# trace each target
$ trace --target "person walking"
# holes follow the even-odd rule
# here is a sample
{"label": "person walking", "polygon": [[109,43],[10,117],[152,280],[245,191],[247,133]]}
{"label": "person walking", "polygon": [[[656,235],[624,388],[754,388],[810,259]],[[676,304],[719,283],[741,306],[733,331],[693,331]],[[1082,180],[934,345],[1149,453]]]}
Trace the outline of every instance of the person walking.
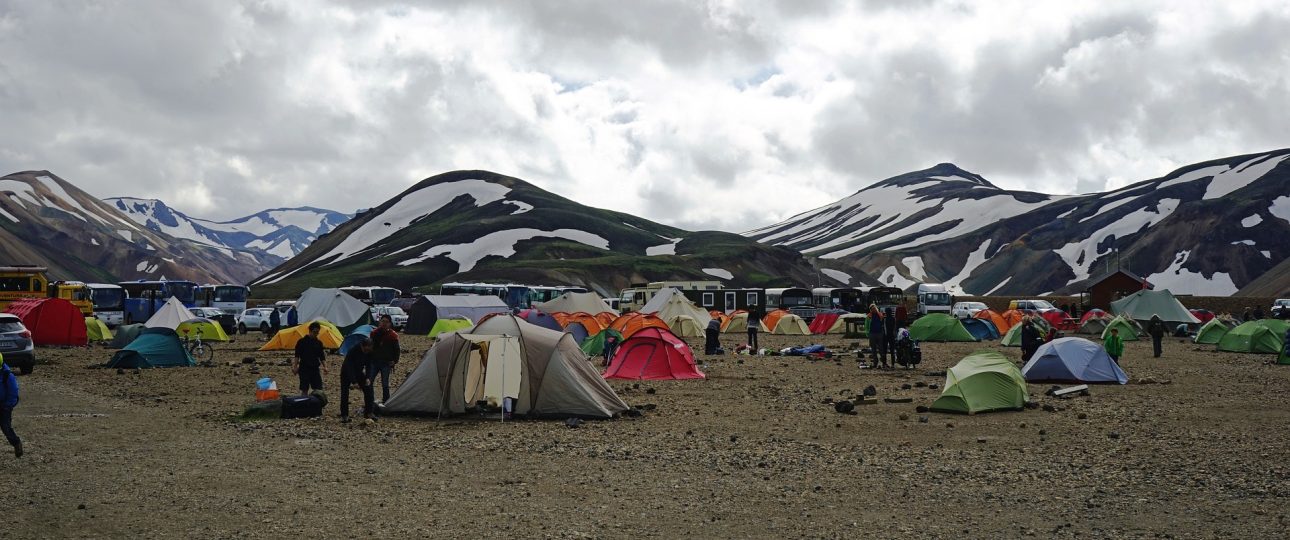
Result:
{"label": "person walking", "polygon": [[884,337],[884,322],[881,314],[876,306],[871,305],[869,313],[866,318],[870,347],[873,357],[872,366],[876,367],[881,366],[886,367],[886,351]]}
{"label": "person walking", "polygon": [[299,377],[301,395],[308,395],[311,389],[318,390],[323,390],[323,377],[328,371],[325,365],[325,352],[322,342],[316,337],[320,334],[321,324],[315,321],[309,324],[307,335],[299,339],[296,344],[292,369]]}
{"label": "person walking", "polygon": [[340,381],[340,414],[342,422],[349,422],[349,394],[351,387],[357,386],[363,395],[363,412],[365,417],[369,419],[375,419],[375,413],[373,385],[371,370],[372,366],[371,357],[373,346],[372,338],[363,338],[358,347],[351,348],[344,358],[341,368]]}
{"label": "person walking", "polygon": [[21,457],[24,453],[22,441],[12,427],[12,414],[19,401],[19,387],[16,376],[3,361],[4,356],[0,355],[0,430],[14,450],[15,457]]}
{"label": "person walking", "polygon": [[1109,335],[1104,339],[1103,344],[1105,350],[1112,360],[1118,363],[1123,354],[1124,347],[1122,338],[1118,333],[1118,329],[1112,328]]}
{"label": "person walking", "polygon": [[747,340],[752,354],[757,354],[759,350],[758,334],[763,314],[760,306],[752,306],[748,312],[747,321]]}
{"label": "person walking", "polygon": [[1147,331],[1152,339],[1154,357],[1159,358],[1162,354],[1162,342],[1167,330],[1166,326],[1158,315],[1153,315],[1148,325]]}
{"label": "person walking", "polygon": [[1023,320],[1021,334],[1022,362],[1027,363],[1043,342],[1043,337],[1033,322],[1032,318],[1028,316]]}
{"label": "person walking", "polygon": [[715,355],[719,346],[720,321],[715,318],[711,318],[705,330],[705,355]]}
{"label": "person walking", "polygon": [[374,386],[377,375],[381,377],[382,391],[382,403],[389,400],[389,378],[393,367],[398,363],[401,352],[398,333],[392,328],[392,317],[387,314],[380,317],[378,327],[372,330],[370,337],[373,343],[372,360],[372,370],[370,374]]}

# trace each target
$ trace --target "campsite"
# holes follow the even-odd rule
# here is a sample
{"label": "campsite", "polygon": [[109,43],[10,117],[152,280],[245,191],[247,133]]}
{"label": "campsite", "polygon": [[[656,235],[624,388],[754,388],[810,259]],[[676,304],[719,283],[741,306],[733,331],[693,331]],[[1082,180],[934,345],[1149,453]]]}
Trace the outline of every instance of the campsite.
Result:
{"label": "campsite", "polygon": [[[1286,366],[1267,365],[1268,355],[1216,352],[1213,346],[1167,338],[1165,358],[1151,359],[1149,341],[1127,342],[1123,366],[1131,384],[1091,386],[1090,396],[1061,399],[1044,395],[1050,384],[1026,385],[1036,409],[973,415],[915,411],[939,397],[945,370],[976,350],[994,350],[1015,361],[1018,351],[989,341],[927,344],[916,370],[859,370],[854,354],[816,361],[802,357],[696,356],[706,380],[606,381],[641,417],[585,422],[572,430],[559,420],[518,421],[390,416],[374,424],[340,424],[331,405],[322,419],[247,422],[236,416],[253,399],[255,379],[266,376],[290,387],[289,351],[260,351],[266,338],[253,332],[220,345],[217,366],[141,370],[87,369],[112,357],[110,347],[43,349],[38,375],[22,379],[28,393],[18,419],[30,446],[23,460],[0,460],[0,467],[13,481],[7,519],[52,536],[120,536],[143,529],[155,535],[254,536],[291,534],[313,526],[337,536],[464,536],[470,534],[541,536],[1038,536],[1191,536],[1268,537],[1283,529],[1286,472],[1274,465],[1289,457],[1279,430],[1290,415],[1290,396],[1277,390],[1290,381]],[[842,336],[761,335],[764,346],[777,348],[817,341],[836,351],[851,346]],[[408,336],[394,382],[401,385],[431,344],[427,337]],[[855,415],[837,413],[832,402],[854,399],[872,384],[876,403],[856,406]],[[352,507],[367,504],[375,518],[353,520]],[[692,350],[701,351],[701,338],[686,338]]]}

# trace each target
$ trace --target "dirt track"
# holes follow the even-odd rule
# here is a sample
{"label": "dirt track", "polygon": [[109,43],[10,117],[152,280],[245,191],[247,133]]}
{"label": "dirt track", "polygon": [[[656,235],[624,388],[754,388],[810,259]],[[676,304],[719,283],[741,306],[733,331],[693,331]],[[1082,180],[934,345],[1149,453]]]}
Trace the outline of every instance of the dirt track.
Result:
{"label": "dirt track", "polygon": [[[497,421],[385,418],[375,425],[339,423],[333,403],[323,419],[245,423],[230,418],[252,400],[255,374],[223,363],[254,355],[262,372],[292,387],[284,353],[254,353],[259,337],[220,348],[217,367],[125,372],[84,368],[111,356],[108,349],[41,350],[44,365],[22,380],[24,396],[14,422],[29,451],[20,461],[1,454],[7,538],[45,537],[310,536],[713,537],[1067,537],[1275,537],[1285,533],[1289,449],[1284,428],[1290,421],[1289,368],[1265,365],[1272,356],[1219,353],[1169,340],[1164,359],[1150,359],[1149,342],[1128,343],[1124,365],[1130,376],[1171,382],[1095,387],[1090,397],[1060,400],[1041,395],[1046,386],[1030,385],[1032,399],[1061,409],[965,416],[915,413],[915,406],[930,404],[940,391],[900,385],[945,382],[924,372],[944,370],[968,352],[994,344],[927,344],[924,364],[912,372],[860,370],[852,357],[838,362],[786,357],[706,357],[707,381],[612,384],[630,404],[658,406],[638,419],[592,422],[571,430],[558,421]],[[914,403],[862,405],[855,416],[840,415],[822,401],[851,397],[872,383],[881,397],[913,396]],[[407,354],[395,379],[401,381],[430,343],[423,338],[406,338]],[[810,340],[763,335],[764,345],[804,344]],[[327,385],[336,386],[336,357]]]}

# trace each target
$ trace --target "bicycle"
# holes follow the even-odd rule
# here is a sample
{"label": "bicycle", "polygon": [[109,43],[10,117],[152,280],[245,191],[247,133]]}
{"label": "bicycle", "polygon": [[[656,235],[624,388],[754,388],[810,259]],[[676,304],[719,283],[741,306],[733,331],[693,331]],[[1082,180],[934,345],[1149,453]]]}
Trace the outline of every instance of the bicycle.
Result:
{"label": "bicycle", "polygon": [[197,333],[195,339],[189,340],[187,328],[185,329],[184,338],[185,348],[193,359],[197,362],[213,362],[214,349],[213,346],[205,342],[201,338],[201,334]]}

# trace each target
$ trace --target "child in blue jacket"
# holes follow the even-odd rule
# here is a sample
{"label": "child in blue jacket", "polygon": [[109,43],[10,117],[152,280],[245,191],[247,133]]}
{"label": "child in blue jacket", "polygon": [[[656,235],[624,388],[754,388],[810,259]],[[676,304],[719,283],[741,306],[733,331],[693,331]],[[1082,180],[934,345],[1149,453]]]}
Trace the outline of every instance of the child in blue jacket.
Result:
{"label": "child in blue jacket", "polygon": [[19,389],[16,377],[7,365],[3,363],[3,356],[0,354],[0,429],[8,441],[14,448],[15,457],[23,456],[23,447],[20,439],[12,428],[12,414],[19,401]]}

